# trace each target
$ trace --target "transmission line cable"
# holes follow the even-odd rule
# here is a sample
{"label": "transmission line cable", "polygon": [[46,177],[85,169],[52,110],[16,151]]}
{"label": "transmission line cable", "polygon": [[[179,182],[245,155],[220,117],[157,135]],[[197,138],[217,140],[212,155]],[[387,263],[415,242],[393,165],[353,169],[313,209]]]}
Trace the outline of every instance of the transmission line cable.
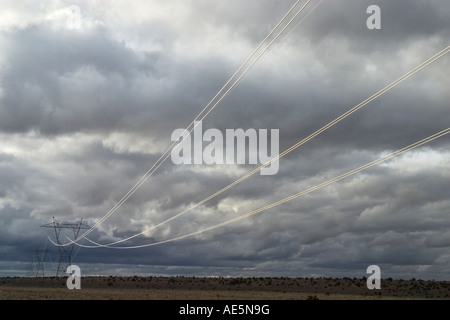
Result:
{"label": "transmission line cable", "polygon": [[[214,193],[179,213],[139,233],[117,241],[106,244],[96,244],[100,246],[111,246],[131,239],[141,235],[150,231],[179,217],[221,194],[234,186],[250,177],[261,170],[263,168],[278,160],[289,153],[333,126],[370,103],[371,102],[423,69],[449,52],[450,52],[450,45],[411,70],[371,96],[338,117],[313,133],[301,140],[272,159],[261,165],[220,190]],[[89,242],[96,243],[87,238]]]}
{"label": "transmission line cable", "polygon": [[[206,118],[206,117],[225,97],[240,81],[243,77],[272,45],[303,10],[312,0],[307,0],[305,4],[302,7],[274,38],[258,56],[253,62],[225,92],[215,104],[207,111],[208,108],[212,103],[225,89],[236,76],[259,50],[260,50],[263,45],[283,22],[300,2],[300,0],[298,0],[289,10],[270,32],[233,75],[197,116],[187,128],[189,128],[194,125],[190,130],[191,133],[196,127],[195,123],[200,117],[200,121]],[[148,178],[166,161],[177,142],[176,140],[172,144],[154,164],[141,178],[108,212],[88,230],[81,235],[78,240],[82,239],[96,229],[119,208],[123,205]],[[72,241],[62,245],[64,246],[72,244]],[[206,113],[202,116],[205,111]]]}
{"label": "transmission line cable", "polygon": [[[280,205],[317,190],[325,187],[339,181],[386,161],[432,141],[450,133],[450,128],[448,128],[412,144],[364,165],[321,183],[309,188],[287,197],[254,210],[236,217],[197,231],[193,232],[187,234],[156,242],[147,244],[133,246],[113,247],[111,248],[120,249],[133,249],[154,246],[176,241],[197,235],[211,230],[216,229],[259,213]],[[91,246],[76,244],[86,248],[98,248],[98,246]]]}

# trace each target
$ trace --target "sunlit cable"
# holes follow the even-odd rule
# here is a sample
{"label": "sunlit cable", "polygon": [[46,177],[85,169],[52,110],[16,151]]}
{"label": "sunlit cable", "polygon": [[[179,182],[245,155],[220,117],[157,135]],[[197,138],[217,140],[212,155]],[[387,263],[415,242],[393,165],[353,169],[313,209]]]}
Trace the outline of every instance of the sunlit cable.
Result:
{"label": "sunlit cable", "polygon": [[208,201],[212,199],[258,172],[263,168],[278,160],[289,153],[333,126],[344,119],[365,106],[374,100],[395,87],[413,75],[429,65],[449,52],[450,52],[450,45],[444,49],[411,70],[371,96],[338,117],[313,133],[301,140],[272,159],[261,165],[220,190],[202,200],[179,213],[161,222],[156,225],[146,229],[139,233],[117,241],[106,244],[99,244],[87,238],[88,241],[99,246],[108,247],[134,238],[148,232],[181,216]]}
{"label": "sunlit cable", "polygon": [[[200,230],[183,235],[160,241],[152,243],[134,246],[112,247],[116,249],[133,249],[154,246],[176,241],[197,235],[229,224],[243,219],[272,208],[307,194],[327,186],[374,166],[386,161],[397,156],[430,142],[447,134],[450,133],[450,128],[448,128],[412,144],[364,165],[333,178],[280,200],[269,204],[239,216],[214,225]],[[76,244],[86,248],[98,248],[98,246],[91,246]]]}
{"label": "sunlit cable", "polygon": [[[107,213],[88,230],[77,239],[81,240],[98,227],[129,199],[140,186],[166,161],[170,154],[170,152],[178,141],[175,141],[160,157],[154,164],[141,178]],[[225,89],[229,84],[244,67],[275,31],[294,9],[299,4],[300,0],[298,0],[283,17],[270,32],[233,75],[197,116],[189,125],[187,129],[191,127],[208,108],[212,103]],[[304,6],[300,10],[283,29],[258,57],[244,72],[222,96],[206,114],[202,116],[201,120],[203,120],[217,105],[237,84],[263,54],[273,43],[277,39],[290,23],[295,19],[311,0],[308,0]],[[72,243],[67,243],[63,245],[69,245]],[[194,130],[195,126],[189,130]]]}

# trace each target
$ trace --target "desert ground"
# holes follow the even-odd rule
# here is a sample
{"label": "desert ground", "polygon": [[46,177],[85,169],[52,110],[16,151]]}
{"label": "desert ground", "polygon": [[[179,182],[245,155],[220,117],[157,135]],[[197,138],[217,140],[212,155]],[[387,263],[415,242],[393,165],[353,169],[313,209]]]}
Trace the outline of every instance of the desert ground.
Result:
{"label": "desert ground", "polygon": [[81,278],[81,289],[69,290],[66,285],[67,278],[45,277],[12,277],[0,278],[0,300],[375,300],[431,300],[450,300],[450,281],[401,280],[381,279],[381,289],[375,289],[369,290],[366,285],[366,279],[346,278],[250,278],[200,277],[140,277],[136,276],[124,277],[91,277],[87,276]]}

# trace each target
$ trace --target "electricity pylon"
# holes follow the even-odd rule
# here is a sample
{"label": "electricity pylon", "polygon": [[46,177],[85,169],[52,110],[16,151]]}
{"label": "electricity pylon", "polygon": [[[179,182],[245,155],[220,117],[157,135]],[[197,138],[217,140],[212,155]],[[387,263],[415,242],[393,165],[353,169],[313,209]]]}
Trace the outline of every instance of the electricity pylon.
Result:
{"label": "electricity pylon", "polygon": [[74,243],[72,243],[68,245],[62,245],[60,238],[61,230],[64,229],[71,229],[73,233],[73,239],[70,239],[74,242],[77,240],[79,233],[80,229],[89,229],[89,226],[82,223],[82,219],[77,223],[59,223],[53,216],[53,222],[43,225],[40,227],[53,228],[54,230],[56,239],[56,243],[58,244],[59,255],[58,266],[56,276],[65,275],[66,270],[68,266],[72,264],[72,255],[74,247]]}

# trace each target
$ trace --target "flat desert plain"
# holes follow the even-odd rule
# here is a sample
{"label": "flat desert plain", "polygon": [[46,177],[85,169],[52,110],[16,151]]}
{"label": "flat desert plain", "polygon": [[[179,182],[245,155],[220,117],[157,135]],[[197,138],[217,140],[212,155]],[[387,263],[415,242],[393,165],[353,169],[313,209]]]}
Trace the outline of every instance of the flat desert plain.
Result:
{"label": "flat desert plain", "polygon": [[366,279],[346,278],[240,278],[214,277],[140,277],[136,276],[124,277],[96,277],[87,276],[81,278],[81,289],[68,290],[66,283],[67,278],[45,277],[14,277],[0,278],[0,300],[7,300],[370,300],[377,299],[381,300],[416,299],[450,299],[450,281],[401,280],[381,279],[381,289],[367,289]]}

